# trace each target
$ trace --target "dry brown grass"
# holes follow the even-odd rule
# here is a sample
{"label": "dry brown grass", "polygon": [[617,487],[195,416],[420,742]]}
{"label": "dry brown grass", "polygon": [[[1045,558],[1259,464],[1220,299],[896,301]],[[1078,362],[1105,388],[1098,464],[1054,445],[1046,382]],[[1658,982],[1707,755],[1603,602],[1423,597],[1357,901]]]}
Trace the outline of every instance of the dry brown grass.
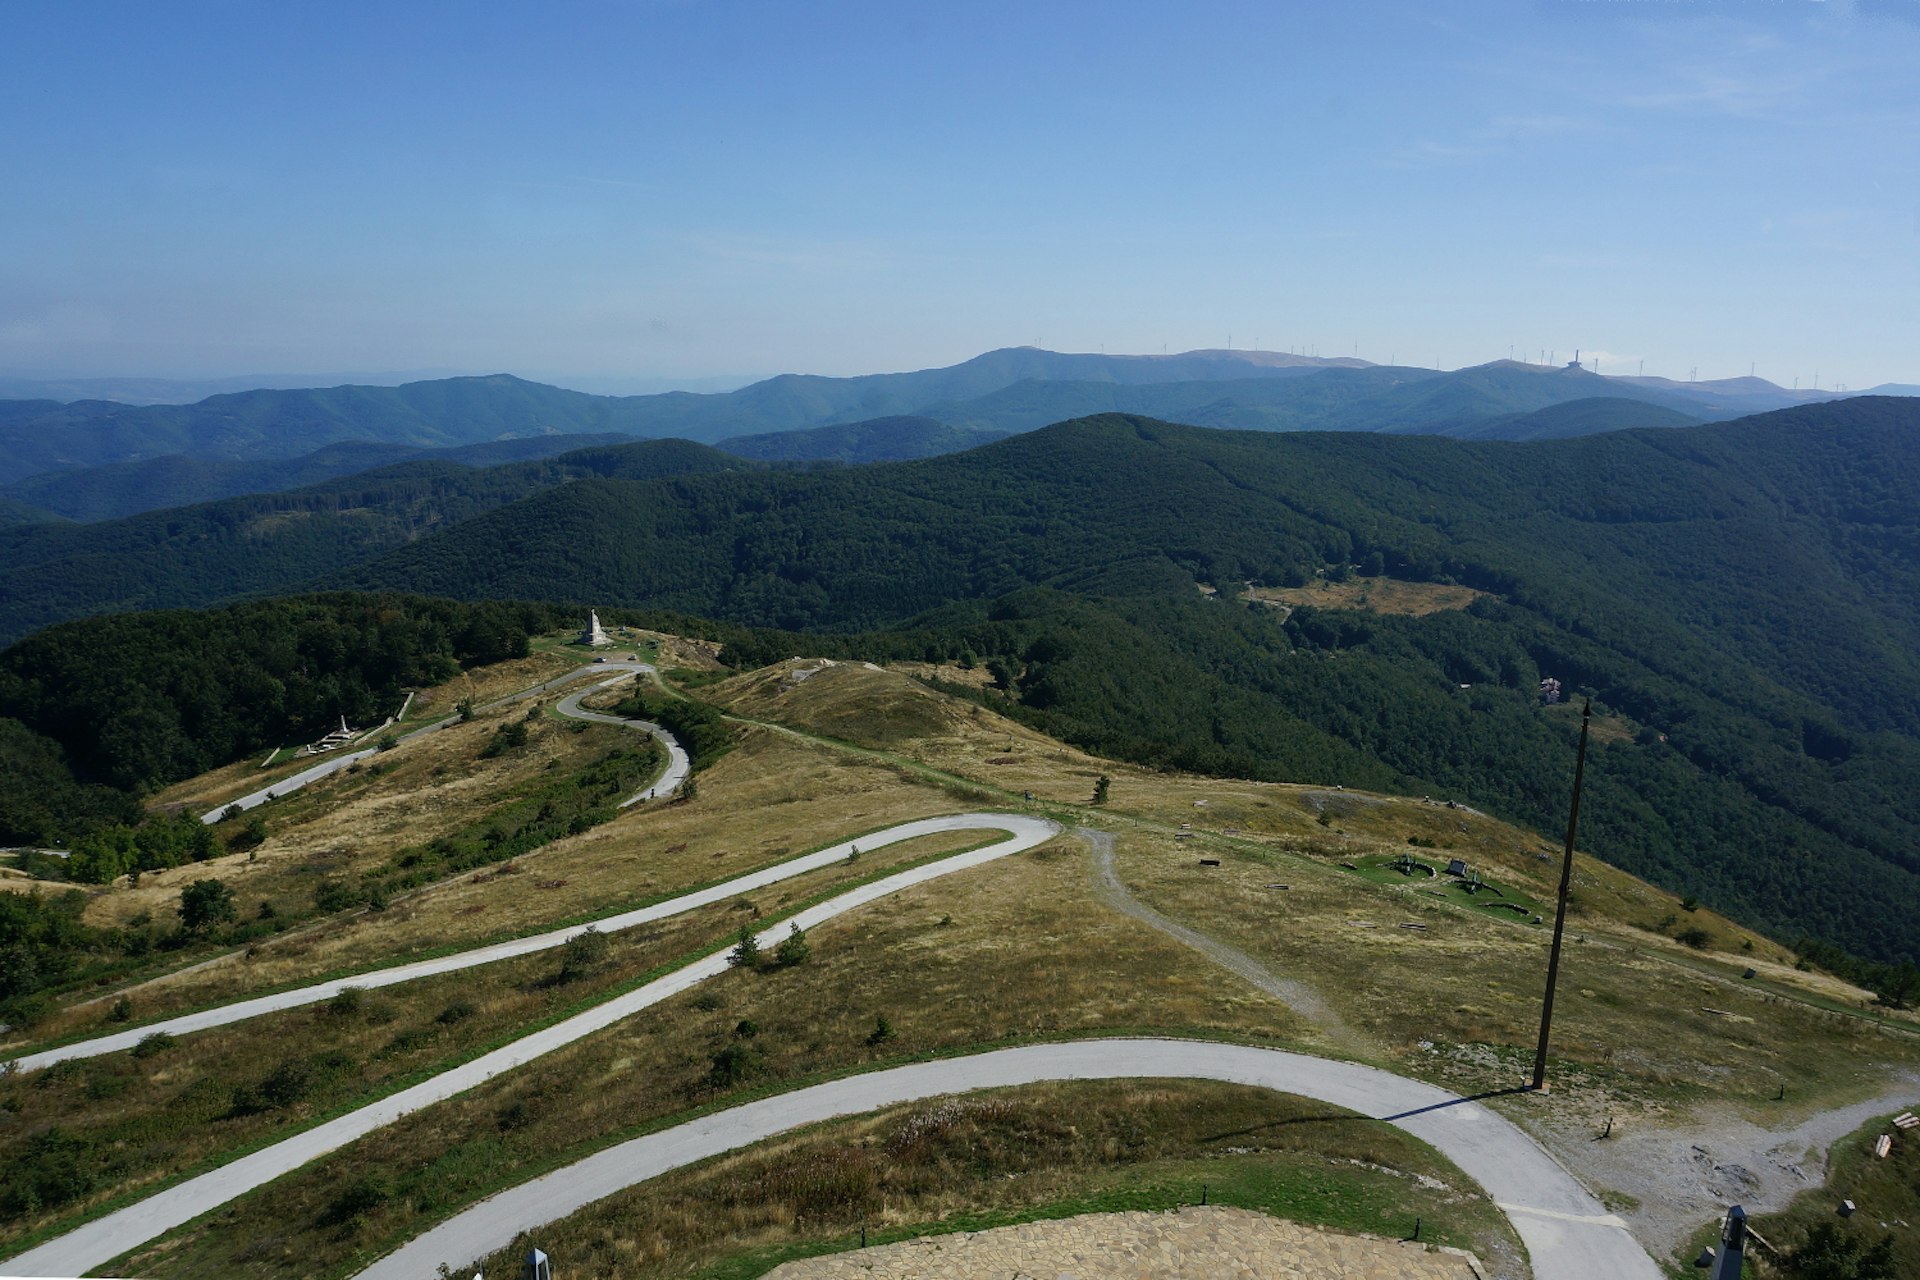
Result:
{"label": "dry brown grass", "polygon": [[[738,747],[701,775],[701,796],[690,803],[640,806],[606,824],[514,860],[521,875],[473,872],[394,901],[386,913],[351,912],[189,971],[144,984],[130,991],[139,1019],[220,1003],[334,973],[361,970],[441,951],[460,949],[600,915],[735,876],[859,834],[967,806],[889,766],[764,730],[749,729]],[[260,892],[243,855],[170,871],[142,890],[169,912],[178,901],[178,885],[208,874],[231,880],[248,911]],[[896,862],[978,843],[980,834],[960,831],[893,846],[854,870],[867,875],[879,859]],[[102,1010],[92,1006],[55,1015],[34,1030],[38,1039],[56,1038],[97,1022]],[[561,722],[552,734],[563,741],[631,733],[609,725],[576,736]],[[805,892],[811,880],[795,880],[763,895],[769,904]],[[310,826],[324,836],[330,822],[322,810]],[[313,854],[300,854],[294,870],[311,865]],[[262,860],[287,854],[262,848]],[[384,858],[395,845],[375,846]],[[226,875],[227,863],[243,874]]]}
{"label": "dry brown grass", "polygon": [[[585,661],[577,654],[538,651],[530,656],[468,671],[446,683],[418,691],[409,707],[407,719],[390,731],[398,734],[453,713],[460,701],[471,698],[477,705],[515,693],[575,669]],[[153,796],[150,808],[203,813],[324,761],[325,757],[294,757],[262,769],[260,762],[268,755],[264,750],[245,759],[170,786]],[[281,745],[291,748],[302,744],[289,742]],[[371,738],[355,747],[371,745]],[[411,751],[420,743],[407,744]]]}
{"label": "dry brown grass", "polygon": [[[698,1274],[727,1259],[724,1275],[756,1275],[775,1261],[846,1241],[855,1228],[870,1230],[875,1243],[932,1223],[931,1233],[1025,1219],[1059,1206],[1070,1212],[1191,1202],[1210,1183],[1214,1205],[1255,1199],[1259,1208],[1386,1234],[1403,1233],[1412,1214],[1422,1215],[1427,1239],[1471,1249],[1484,1259],[1519,1255],[1519,1243],[1498,1213],[1451,1164],[1394,1129],[1346,1120],[1325,1104],[1238,1086],[1195,1081],[1079,1082],[1023,1087],[893,1107],[872,1116],[826,1124],[623,1191],[537,1232],[541,1245],[578,1277],[645,1277]],[[509,1273],[525,1251],[506,1250],[481,1260],[483,1272]]]}
{"label": "dry brown grass", "polygon": [[[1296,853],[1325,864],[1408,850],[1410,838],[1433,846],[1412,851],[1428,858],[1459,856],[1544,903],[1551,901],[1558,884],[1560,845],[1467,808],[1424,799],[1293,784],[1261,783],[1152,771],[1086,754],[980,707],[943,695],[895,671],[875,672],[857,664],[836,663],[796,684],[788,662],[713,686],[702,695],[744,714],[843,739],[1007,792],[1033,791],[1037,800],[1170,833],[1183,823],[1235,846],[1273,854]],[[1657,952],[1684,964],[1713,963],[1736,974],[1750,963],[1772,981],[1805,994],[1857,1006],[1871,995],[1834,978],[1795,971],[1791,951],[1706,909],[1686,914],[1674,896],[1594,858],[1577,859],[1572,905],[1574,926],[1620,934],[1627,945]],[[1668,916],[1709,933],[1709,951],[1696,954],[1656,931]],[[1086,806],[1099,775],[1111,778],[1110,800],[1102,811]]]}
{"label": "dry brown grass", "polygon": [[523,705],[413,740],[259,808],[270,835],[257,849],[145,875],[131,889],[122,882],[94,894],[86,915],[89,924],[122,925],[142,912],[164,920],[177,905],[180,888],[196,879],[212,877],[228,881],[247,911],[261,900],[309,898],[316,879],[323,875],[353,878],[385,862],[398,850],[454,831],[510,798],[518,786],[537,781],[551,770],[578,771],[614,747],[632,746],[630,731],[614,726],[535,721],[528,747],[486,760],[479,756],[499,724],[526,714]]}
{"label": "dry brown grass", "polygon": [[1489,594],[1469,587],[1447,584],[1405,582],[1383,577],[1354,578],[1342,583],[1323,580],[1298,588],[1247,587],[1240,598],[1291,607],[1305,605],[1323,608],[1354,609],[1384,614],[1423,616],[1437,612],[1463,609]]}
{"label": "dry brown grass", "polygon": [[[1309,982],[1350,1024],[1382,1046],[1388,1061],[1466,1092],[1512,1085],[1530,1068],[1550,931],[1479,915],[1428,896],[1421,881],[1380,886],[1324,862],[1224,846],[1221,867],[1201,868],[1191,848],[1144,836],[1120,842],[1121,878],[1144,900],[1177,919],[1245,950],[1281,974]],[[1791,1112],[1772,1101],[1784,1084],[1795,1108],[1831,1103],[1875,1088],[1889,1065],[1920,1062],[1920,1045],[1911,1035],[1890,1035],[1859,1019],[1837,1016],[1739,978],[1738,963],[1704,961],[1663,939],[1657,948],[1622,936],[1603,920],[1571,921],[1555,1027],[1556,1106],[1655,1115],[1707,1101],[1732,1102],[1772,1122]]]}
{"label": "dry brown grass", "polygon": [[[407,1188],[399,1199],[449,1209],[479,1191],[640,1124],[730,1096],[705,1084],[712,1054],[734,1041],[741,1020],[755,1022],[761,1064],[751,1084],[769,1085],[903,1055],[1098,1030],[1157,1028],[1297,1043],[1304,1029],[1286,1009],[1136,922],[1101,909],[1090,897],[1085,846],[1064,841],[905,892],[815,929],[810,964],[770,975],[733,972],[462,1097],[406,1119],[237,1204],[216,1230],[194,1228],[133,1264],[144,1274],[171,1274],[198,1267],[230,1272],[246,1242],[271,1237],[305,1268],[319,1269],[357,1249],[391,1246],[424,1223],[411,1211],[347,1239],[317,1221],[337,1189],[371,1170],[391,1171]],[[898,1039],[878,1048],[867,1043],[878,1015],[889,1017]],[[508,1112],[521,1120],[503,1131],[498,1118]]]}
{"label": "dry brown grass", "polygon": [[[725,936],[741,917],[724,904],[640,930],[611,935],[605,967],[565,986],[551,983],[562,961],[555,951],[364,993],[351,1013],[321,1003],[183,1037],[163,1052],[141,1057],[123,1053],[70,1062],[28,1075],[0,1080],[0,1113],[13,1118],[0,1126],[0,1168],[17,1158],[49,1128],[88,1144],[97,1185],[87,1198],[27,1217],[0,1222],[0,1247],[42,1227],[65,1222],[113,1196],[146,1187],[222,1153],[234,1152],[333,1110],[369,1101],[415,1073],[438,1071],[490,1044]],[[256,1084],[287,1062],[317,1063],[311,1093],[293,1106],[248,1112],[234,1107],[235,1092]]]}
{"label": "dry brown grass", "polygon": [[[1411,885],[1375,885],[1338,864],[1427,843],[1423,858],[1457,855],[1545,902],[1559,874],[1554,844],[1468,810],[1412,798],[1156,773],[1089,756],[896,673],[804,661],[737,677],[701,691],[741,714],[860,745],[851,749],[767,729],[747,729],[739,748],[701,775],[698,801],[640,811],[527,857],[527,876],[458,880],[417,896],[379,920],[319,930],[235,980],[212,969],[177,981],[191,1000],[396,957],[449,940],[477,941],[723,877],[856,833],[941,811],[1019,803],[1019,793],[1117,832],[1122,878],[1148,903],[1313,987],[1392,1064],[1463,1090],[1514,1083],[1530,1055],[1546,931],[1447,906]],[[732,974],[451,1102],[411,1117],[236,1205],[231,1218],[164,1244],[138,1262],[146,1272],[323,1269],[359,1250],[382,1249],[470,1197],[628,1128],[723,1096],[702,1081],[740,1019],[757,1022],[761,1088],[892,1056],[1099,1030],[1156,1028],[1313,1045],[1314,1033],[1282,1006],[1141,924],[1106,911],[1091,895],[1085,846],[1066,841],[897,896],[815,930],[815,962],[779,975]],[[1580,860],[1556,1037],[1556,1106],[1564,1113],[1665,1115],[1699,1101],[1732,1102],[1772,1121],[1853,1096],[1914,1055],[1914,1041],[1808,1005],[1807,998],[1855,1001],[1865,993],[1791,969],[1785,953],[1704,911],[1680,917],[1707,930],[1719,950],[1697,954],[1652,931],[1679,906],[1667,895],[1598,862]],[[371,1224],[327,1227],[318,1218],[341,1185],[379,1170],[396,1178],[409,1209]],[[314,795],[315,824],[360,802],[358,791]],[[878,1050],[866,1043],[877,1014],[889,1017],[900,1039]],[[1107,807],[1086,807],[1098,774],[1113,779]],[[565,883],[529,894],[531,877]],[[1763,971],[1751,984],[1737,976],[1748,962]]]}

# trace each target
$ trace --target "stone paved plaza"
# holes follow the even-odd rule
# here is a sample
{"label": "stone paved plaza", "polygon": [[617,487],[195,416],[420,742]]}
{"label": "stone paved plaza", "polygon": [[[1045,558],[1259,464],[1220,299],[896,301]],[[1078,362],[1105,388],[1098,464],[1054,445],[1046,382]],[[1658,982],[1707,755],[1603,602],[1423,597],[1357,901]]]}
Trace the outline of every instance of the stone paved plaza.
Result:
{"label": "stone paved plaza", "polygon": [[1126,1280],[1479,1280],[1482,1274],[1464,1254],[1376,1238],[1321,1231],[1246,1210],[1218,1207],[1189,1207],[1173,1212],[1100,1214],[1018,1225],[981,1232],[930,1237],[785,1264],[768,1273],[768,1280]]}

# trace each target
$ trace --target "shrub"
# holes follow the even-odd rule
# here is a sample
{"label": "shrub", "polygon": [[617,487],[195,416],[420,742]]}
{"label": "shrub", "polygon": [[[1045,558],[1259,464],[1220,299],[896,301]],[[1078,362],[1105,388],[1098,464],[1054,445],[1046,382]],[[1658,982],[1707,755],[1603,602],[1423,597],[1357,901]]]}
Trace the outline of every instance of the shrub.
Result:
{"label": "shrub", "polygon": [[122,1023],[129,1021],[132,1015],[132,1003],[129,997],[123,995],[114,1002],[107,1015],[107,1020],[111,1022]]}
{"label": "shrub", "polygon": [[1696,926],[1688,928],[1676,935],[1676,940],[1687,946],[1697,949],[1706,949],[1711,940],[1711,935],[1704,929]]}
{"label": "shrub", "polygon": [[796,924],[791,926],[789,934],[776,946],[774,953],[775,966],[782,968],[790,968],[804,963],[810,958],[811,948],[804,932]]}
{"label": "shrub", "polygon": [[746,1045],[736,1043],[725,1046],[712,1057],[706,1081],[709,1086],[716,1089],[723,1089],[739,1084],[750,1076],[759,1066],[759,1055]]}
{"label": "shrub", "polygon": [[330,1201],[320,1218],[323,1225],[346,1225],[381,1209],[393,1198],[394,1190],[391,1181],[378,1173],[365,1175],[351,1183]]}
{"label": "shrub", "polygon": [[448,1005],[436,1017],[437,1022],[444,1025],[452,1025],[473,1016],[477,1011],[477,1007],[471,1000],[459,999]]}
{"label": "shrub", "polygon": [[347,986],[341,988],[327,1003],[327,1013],[338,1016],[347,1016],[357,1014],[362,1010],[365,988],[357,986]]}
{"label": "shrub", "polygon": [[233,922],[237,917],[237,909],[231,889],[219,879],[200,879],[183,889],[178,910],[184,929],[190,933],[198,933],[218,923]]}
{"label": "shrub", "polygon": [[758,1024],[750,1019],[743,1019],[736,1025],[734,1034],[738,1037],[744,1039],[749,1039],[758,1035],[759,1031]]}
{"label": "shrub", "polygon": [[316,910],[324,914],[330,914],[364,902],[364,897],[338,878],[327,877],[315,884],[313,895]]}
{"label": "shrub", "polygon": [[529,737],[526,725],[524,721],[509,721],[497,728],[492,738],[479,754],[483,758],[492,758],[525,746]]}
{"label": "shrub", "polygon": [[758,968],[761,962],[761,949],[750,925],[742,925],[739,932],[736,945],[729,955],[729,964],[736,967],[752,970]]}
{"label": "shrub", "polygon": [[557,980],[562,983],[572,982],[589,975],[603,964],[609,951],[609,942],[606,935],[591,926],[568,940],[564,947],[562,964]]}
{"label": "shrub", "polygon": [[1092,797],[1092,804],[1101,805],[1107,803],[1110,786],[1110,779],[1106,774],[1102,774],[1097,777]]}
{"label": "shrub", "polygon": [[236,1089],[233,1100],[233,1111],[240,1114],[291,1107],[308,1096],[318,1081],[320,1073],[318,1064],[311,1058],[294,1058],[282,1062],[257,1084]]}
{"label": "shrub", "polygon": [[1891,1234],[1885,1235],[1876,1244],[1869,1246],[1857,1235],[1847,1233],[1831,1222],[1822,1222],[1814,1226],[1801,1246],[1790,1254],[1791,1265],[1798,1274],[1823,1280],[1893,1280],[1898,1275]]}
{"label": "shrub", "polygon": [[177,1042],[174,1036],[163,1031],[155,1031],[142,1038],[130,1052],[134,1059],[147,1059],[173,1048]]}
{"label": "shrub", "polygon": [[84,1196],[95,1187],[100,1163],[85,1138],[67,1134],[55,1126],[29,1140],[10,1160],[7,1178],[0,1180],[0,1213],[15,1218],[60,1205]]}
{"label": "shrub", "polygon": [[883,1015],[877,1015],[873,1031],[867,1036],[866,1043],[870,1046],[878,1046],[892,1040],[896,1037],[896,1032],[889,1020]]}

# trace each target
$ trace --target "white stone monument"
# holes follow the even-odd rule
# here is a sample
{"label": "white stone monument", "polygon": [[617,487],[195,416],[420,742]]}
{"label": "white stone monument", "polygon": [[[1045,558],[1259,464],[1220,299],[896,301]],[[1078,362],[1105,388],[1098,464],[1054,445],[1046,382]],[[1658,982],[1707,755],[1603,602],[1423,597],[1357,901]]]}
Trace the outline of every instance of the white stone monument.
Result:
{"label": "white stone monument", "polygon": [[608,647],[611,641],[602,626],[596,612],[590,612],[588,624],[581,634],[578,643],[592,647]]}

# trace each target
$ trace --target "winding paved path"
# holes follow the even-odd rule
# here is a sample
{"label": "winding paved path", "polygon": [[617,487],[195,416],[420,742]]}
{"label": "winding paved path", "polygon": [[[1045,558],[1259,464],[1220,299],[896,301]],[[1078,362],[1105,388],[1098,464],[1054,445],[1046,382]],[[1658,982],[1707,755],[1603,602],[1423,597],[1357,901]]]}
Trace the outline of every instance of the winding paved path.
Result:
{"label": "winding paved path", "polygon": [[[556,704],[555,710],[559,715],[595,722],[627,726],[648,732],[667,750],[668,767],[654,782],[622,803],[620,808],[627,808],[641,802],[672,794],[689,775],[691,767],[690,759],[677,740],[660,725],[648,721],[624,718],[585,709],[579,705],[582,698],[594,692],[611,687],[629,678],[627,673],[601,682],[590,689],[571,694]],[[640,663],[647,671],[652,669]]]}
{"label": "winding paved path", "polygon": [[[81,1275],[268,1182],[426,1106],[464,1092],[641,1011],[728,969],[728,953],[723,949],[667,975],[425,1081],[165,1189],[1,1263],[0,1276]],[[842,893],[769,927],[757,936],[762,947],[773,948],[795,925],[804,930],[889,894],[1035,847],[1059,834],[1061,828],[1049,821],[1016,814],[964,814],[906,824],[926,832],[946,830],[1006,830],[1008,839],[905,870]],[[859,838],[868,849],[885,842],[895,829]]]}
{"label": "winding paved path", "polygon": [[677,897],[579,925],[492,944],[451,955],[390,967],[202,1010],[99,1037],[13,1058],[12,1069],[24,1071],[42,1068],[67,1059],[91,1057],[130,1049],[157,1031],[179,1036],[331,999],[345,988],[376,988],[474,967],[561,946],[589,926],[605,933],[621,931],[724,901],[847,860],[856,845],[869,853],[900,842],[947,831],[982,829],[1012,829],[1014,823],[1032,821],[1013,815],[972,814],[918,820],[847,841]]}
{"label": "winding paved path", "polygon": [[[329,757],[321,763],[201,814],[202,824],[212,825],[222,820],[230,809],[250,810],[302,788],[376,754],[378,748],[369,748]],[[617,680],[636,673],[653,673],[653,665],[635,660],[613,660],[592,663],[523,691],[494,700],[478,708],[484,711],[547,692],[588,675],[615,671],[623,673]],[[630,805],[655,793],[665,796],[685,778],[685,756],[675,741],[658,726],[579,710],[574,697],[574,713],[580,718],[612,723],[631,724],[645,729],[668,746],[671,775],[676,756],[683,768],[670,785],[664,776],[645,794],[625,802]],[[396,744],[438,731],[461,721],[452,716],[417,728],[394,739]],[[617,682],[609,679],[602,686]]]}
{"label": "winding paved path", "polygon": [[1111,1039],[1023,1047],[916,1064],[854,1076],[746,1104],[615,1146],[473,1205],[361,1272],[360,1280],[420,1280],[443,1263],[464,1274],[467,1262],[510,1244],[517,1232],[541,1228],[627,1187],[805,1125],[941,1095],[1057,1080],[1156,1078],[1205,1079],[1250,1085],[1318,1099],[1394,1125],[1433,1145],[1479,1183],[1507,1215],[1529,1250],[1535,1280],[1660,1280],[1661,1272],[1622,1224],[1522,1130],[1481,1105],[1432,1086],[1365,1066],[1240,1045],[1162,1040]]}

